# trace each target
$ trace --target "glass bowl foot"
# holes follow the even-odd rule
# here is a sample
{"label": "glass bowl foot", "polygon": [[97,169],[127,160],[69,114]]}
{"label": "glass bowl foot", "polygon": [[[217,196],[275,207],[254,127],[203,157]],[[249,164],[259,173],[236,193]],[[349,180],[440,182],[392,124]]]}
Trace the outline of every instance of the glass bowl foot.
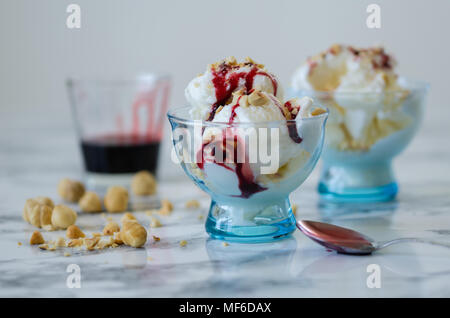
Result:
{"label": "glass bowl foot", "polygon": [[325,183],[320,183],[318,189],[320,196],[321,201],[333,203],[348,203],[381,202],[390,201],[394,199],[398,191],[398,187],[396,182],[394,182],[389,184],[381,186],[376,187],[364,188],[343,188],[335,189],[328,187]]}
{"label": "glass bowl foot", "polygon": [[269,242],[286,238],[296,229],[295,220],[288,198],[283,201],[263,206],[259,205],[245,204],[219,204],[213,200],[211,204],[209,214],[205,225],[207,233],[213,238],[226,241],[245,243],[262,243]]}
{"label": "glass bowl foot", "polygon": [[381,202],[389,201],[394,199],[398,191],[398,187],[393,174],[390,161],[378,161],[380,162],[344,164],[346,165],[325,163],[323,168],[318,190],[322,202],[343,203],[358,203]]}

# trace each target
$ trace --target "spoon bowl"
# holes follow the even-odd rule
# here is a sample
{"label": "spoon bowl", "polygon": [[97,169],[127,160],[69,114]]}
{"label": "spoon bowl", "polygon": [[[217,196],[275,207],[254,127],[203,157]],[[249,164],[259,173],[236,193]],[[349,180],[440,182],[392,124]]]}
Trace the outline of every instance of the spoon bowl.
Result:
{"label": "spoon bowl", "polygon": [[359,254],[364,255],[371,254],[376,248],[372,239],[356,231],[330,224],[319,222],[306,220],[297,221],[297,227],[307,236],[314,241],[328,248],[344,254]]}
{"label": "spoon bowl", "polygon": [[423,243],[450,248],[450,244],[421,238],[401,238],[393,240],[378,242],[367,236],[359,232],[346,228],[326,223],[307,220],[301,220],[296,222],[297,227],[308,237],[319,244],[324,246],[329,249],[337,251],[338,253],[356,255],[367,255],[372,253],[375,251],[393,244],[405,242],[412,242]]}

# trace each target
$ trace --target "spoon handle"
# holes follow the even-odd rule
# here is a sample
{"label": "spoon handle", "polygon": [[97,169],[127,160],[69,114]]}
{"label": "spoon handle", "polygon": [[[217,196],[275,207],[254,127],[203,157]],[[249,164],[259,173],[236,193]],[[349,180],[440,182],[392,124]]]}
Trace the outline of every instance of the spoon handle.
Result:
{"label": "spoon handle", "polygon": [[400,239],[396,239],[388,241],[378,242],[376,247],[377,249],[381,249],[394,244],[401,243],[413,242],[420,243],[428,244],[438,246],[449,248],[450,248],[450,243],[438,242],[433,240],[418,238],[398,238]]}

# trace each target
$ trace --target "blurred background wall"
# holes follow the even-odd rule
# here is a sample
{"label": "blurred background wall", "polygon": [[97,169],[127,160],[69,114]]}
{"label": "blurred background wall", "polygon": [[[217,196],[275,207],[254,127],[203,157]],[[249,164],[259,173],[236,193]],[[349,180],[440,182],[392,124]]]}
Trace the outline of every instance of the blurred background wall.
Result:
{"label": "blurred background wall", "polygon": [[[69,76],[110,78],[127,77],[146,71],[158,71],[172,74],[174,82],[170,103],[172,107],[184,104],[184,88],[190,79],[204,70],[207,64],[230,55],[241,57],[249,56],[266,65],[287,86],[294,68],[298,67],[306,57],[324,49],[335,43],[344,43],[359,46],[382,44],[397,58],[399,74],[429,81],[432,87],[425,119],[420,135],[403,155],[401,160],[407,160],[408,156],[419,155],[426,147],[428,140],[441,137],[448,145],[449,128],[446,123],[450,118],[447,77],[450,72],[449,44],[450,21],[450,1],[388,0],[316,0],[312,1],[288,0],[249,0],[245,1],[179,0],[150,1],[96,0],[0,0],[0,128],[3,135],[11,129],[26,129],[24,117],[33,116],[38,127],[42,117],[51,116],[55,124],[55,134],[64,129],[74,136],[66,141],[73,144],[75,165],[81,165],[71,119],[64,80]],[[169,131],[167,127],[160,178],[173,179],[184,174],[169,161]],[[381,5],[381,29],[368,29],[366,25],[366,8],[371,2]],[[71,2],[81,6],[81,29],[66,28],[66,8]]]}

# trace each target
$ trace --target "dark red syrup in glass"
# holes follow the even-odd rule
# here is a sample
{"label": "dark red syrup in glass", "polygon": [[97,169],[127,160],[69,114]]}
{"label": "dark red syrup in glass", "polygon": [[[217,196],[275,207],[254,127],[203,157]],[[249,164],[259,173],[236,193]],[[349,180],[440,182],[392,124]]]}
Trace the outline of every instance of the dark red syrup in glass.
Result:
{"label": "dark red syrup in glass", "polygon": [[118,135],[106,135],[88,139],[81,140],[81,146],[85,167],[88,172],[99,173],[133,173],[142,170],[147,170],[154,174],[156,172],[158,155],[159,153],[160,141],[149,138],[145,136],[127,135],[116,134]]}

